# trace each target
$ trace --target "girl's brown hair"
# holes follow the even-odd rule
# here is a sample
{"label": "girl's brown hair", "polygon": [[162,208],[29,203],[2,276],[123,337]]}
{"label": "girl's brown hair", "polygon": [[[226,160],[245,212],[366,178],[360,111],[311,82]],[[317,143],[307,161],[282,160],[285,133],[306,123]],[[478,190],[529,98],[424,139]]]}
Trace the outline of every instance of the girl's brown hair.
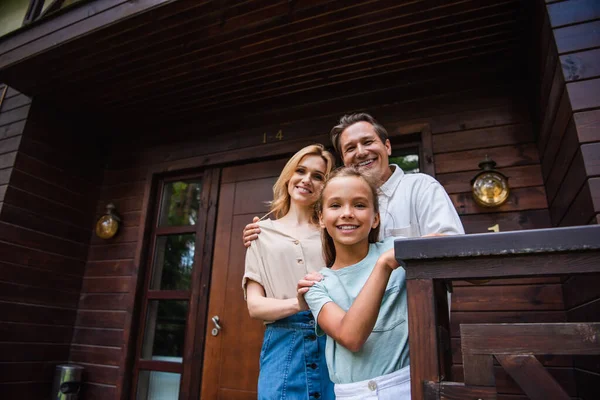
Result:
{"label": "girl's brown hair", "polygon": [[[378,187],[371,177],[363,174],[355,166],[341,167],[333,171],[325,183],[315,207],[320,218],[321,217],[324,204],[324,194],[327,187],[330,182],[337,178],[348,177],[355,177],[360,179],[365,182],[368,186],[372,195],[374,212],[379,215],[378,191]],[[327,267],[329,268],[334,264],[336,256],[335,244],[327,229],[323,227],[321,234],[323,253]],[[367,239],[369,243],[375,243],[379,241],[379,236],[381,221],[376,228],[372,228]]]}
{"label": "girl's brown hair", "polygon": [[273,213],[276,218],[281,218],[289,212],[290,206],[290,197],[287,186],[295,171],[303,158],[308,155],[313,155],[320,156],[326,164],[325,179],[335,165],[335,160],[333,155],[320,144],[313,144],[303,148],[291,157],[284,167],[278,179],[273,186],[273,200],[270,204],[270,213]]}

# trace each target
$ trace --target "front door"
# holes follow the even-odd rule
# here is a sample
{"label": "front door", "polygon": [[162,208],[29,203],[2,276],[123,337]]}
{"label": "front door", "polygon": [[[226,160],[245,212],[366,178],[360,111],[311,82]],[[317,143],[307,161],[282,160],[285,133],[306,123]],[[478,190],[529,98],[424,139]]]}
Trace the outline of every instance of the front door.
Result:
{"label": "front door", "polygon": [[261,217],[268,212],[268,201],[272,200],[272,187],[287,160],[270,161],[226,168],[222,172],[215,237],[209,303],[206,321],[205,342],[201,397],[204,400],[253,400],[257,398],[256,390],[259,370],[259,357],[264,329],[262,322],[250,319],[244,299],[241,285],[244,268],[246,250],[242,243],[242,233],[244,226],[250,222],[255,215]]}

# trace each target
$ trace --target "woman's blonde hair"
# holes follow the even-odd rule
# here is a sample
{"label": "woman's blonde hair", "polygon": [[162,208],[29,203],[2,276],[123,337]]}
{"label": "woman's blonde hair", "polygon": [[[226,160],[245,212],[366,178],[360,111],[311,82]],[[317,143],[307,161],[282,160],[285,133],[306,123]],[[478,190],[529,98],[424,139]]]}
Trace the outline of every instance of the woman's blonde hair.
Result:
{"label": "woman's blonde hair", "polygon": [[293,155],[284,167],[279,177],[273,187],[273,200],[270,205],[270,213],[273,213],[276,218],[281,218],[289,212],[290,206],[290,196],[288,190],[288,184],[301,161],[305,156],[310,155],[320,156],[324,161],[326,165],[325,176],[325,180],[335,165],[335,160],[333,155],[320,144],[313,144],[303,148]]}
{"label": "woman's blonde hair", "polygon": [[[347,167],[341,167],[332,172],[324,185],[318,200],[315,206],[319,217],[322,215],[324,204],[324,194],[328,184],[337,178],[348,177],[355,177],[360,179],[367,184],[372,195],[373,206],[375,214],[379,214],[378,188],[373,178],[360,172],[356,166],[349,166]],[[321,238],[324,258],[328,269],[334,264],[336,257],[335,243],[326,228],[323,228],[321,232]],[[370,230],[368,237],[368,243],[375,243],[379,241],[379,235],[381,224],[381,220],[378,225]]]}

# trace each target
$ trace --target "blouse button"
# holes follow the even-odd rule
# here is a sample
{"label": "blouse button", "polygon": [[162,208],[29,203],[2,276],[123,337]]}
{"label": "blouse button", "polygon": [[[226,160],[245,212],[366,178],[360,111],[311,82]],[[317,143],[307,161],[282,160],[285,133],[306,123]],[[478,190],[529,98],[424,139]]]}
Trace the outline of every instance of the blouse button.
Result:
{"label": "blouse button", "polygon": [[294,240],[293,244],[294,243],[296,245],[300,244],[299,243],[299,241],[298,240]]}
{"label": "blouse button", "polygon": [[297,261],[299,264],[303,264],[303,260],[302,259],[298,259]]}
{"label": "blouse button", "polygon": [[368,387],[371,391],[375,391],[377,388],[377,384],[376,382],[371,380],[371,381],[368,382]]}

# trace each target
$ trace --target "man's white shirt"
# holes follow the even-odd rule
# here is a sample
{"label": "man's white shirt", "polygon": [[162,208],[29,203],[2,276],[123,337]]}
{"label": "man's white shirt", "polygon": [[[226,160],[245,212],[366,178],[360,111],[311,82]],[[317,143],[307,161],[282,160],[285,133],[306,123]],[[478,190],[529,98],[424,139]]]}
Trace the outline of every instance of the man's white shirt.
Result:
{"label": "man's white shirt", "polygon": [[433,233],[438,233],[451,235],[458,234],[464,234],[463,226],[452,202],[442,185],[432,177],[423,173],[407,174],[397,165],[390,164],[394,170],[391,176],[380,188],[379,201],[382,226],[380,233],[380,239],[392,236],[417,237]]}

